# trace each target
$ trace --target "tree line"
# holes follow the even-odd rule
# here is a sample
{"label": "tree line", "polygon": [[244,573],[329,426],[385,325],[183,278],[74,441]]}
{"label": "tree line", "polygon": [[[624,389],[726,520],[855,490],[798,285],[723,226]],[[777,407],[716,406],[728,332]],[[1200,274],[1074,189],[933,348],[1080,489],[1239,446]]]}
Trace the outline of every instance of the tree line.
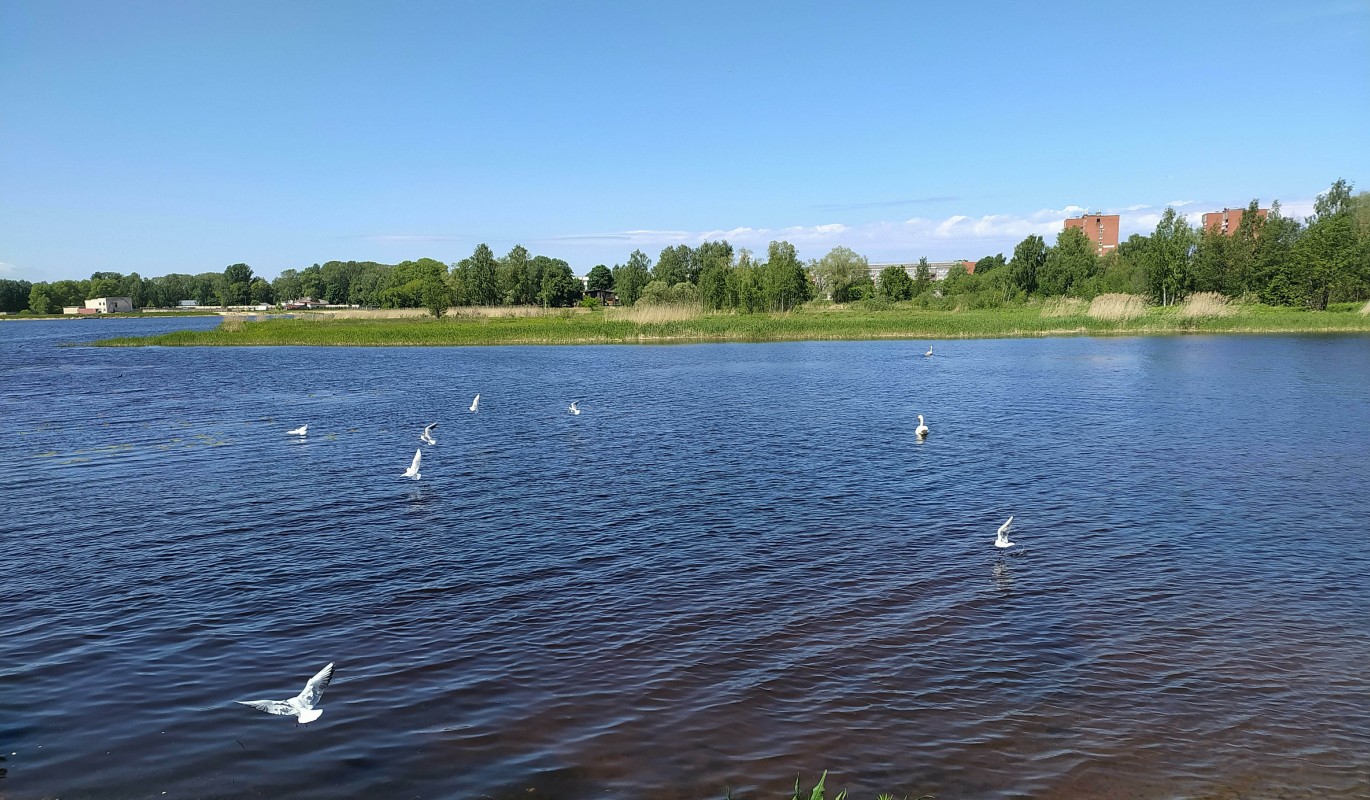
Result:
{"label": "tree line", "polygon": [[901,266],[889,266],[873,277],[866,257],[839,246],[821,258],[802,263],[789,241],[771,242],[763,259],[722,240],[663,248],[655,262],[638,248],[622,264],[594,266],[584,285],[564,260],[530,253],[520,244],[501,257],[481,243],[469,257],[450,265],[428,258],[389,265],[366,261],[331,261],[299,270],[287,269],[271,282],[254,275],[248,264],[230,264],[222,273],[174,274],[153,278],[98,271],[90,279],[36,283],[0,279],[0,311],[46,314],[101,296],[130,296],[135,307],[174,307],[182,300],[225,306],[285,302],[306,297],[332,304],[388,308],[426,308],[436,316],[456,305],[536,305],[550,308],[595,303],[599,292],[613,292],[622,304],[681,304],[741,313],[786,311],[814,299],[877,305],[902,301],[990,307],[1053,296],[1091,297],[1114,292],[1142,294],[1159,304],[1172,304],[1195,292],[1215,292],[1276,305],[1325,309],[1330,303],[1370,299],[1370,193],[1352,194],[1350,183],[1340,179],[1315,201],[1315,213],[1304,222],[1283,215],[1276,201],[1264,217],[1253,199],[1232,233],[1199,229],[1168,207],[1151,235],[1135,234],[1101,257],[1083,230],[1068,227],[1052,245],[1032,234],[1016,245],[1009,260],[1000,254],[979,259],[970,271],[959,265],[937,282],[925,257],[910,274]]}

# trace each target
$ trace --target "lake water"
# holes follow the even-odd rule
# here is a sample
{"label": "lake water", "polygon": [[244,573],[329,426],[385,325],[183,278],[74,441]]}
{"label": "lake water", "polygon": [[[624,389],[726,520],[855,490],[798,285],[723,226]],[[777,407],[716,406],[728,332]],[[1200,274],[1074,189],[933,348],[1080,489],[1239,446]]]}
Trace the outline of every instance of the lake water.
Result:
{"label": "lake water", "polygon": [[[215,325],[215,319],[0,322],[0,769],[0,798],[723,798],[785,798],[797,771],[868,800],[880,792],[940,798],[1367,798],[1370,790],[1370,339],[1364,336],[1096,338],[943,342],[925,359],[926,342],[852,342],[630,347],[96,349],[78,344],[105,336]],[[293,696],[328,661],[338,665],[318,721],[302,726],[233,702]],[[439,422],[418,482],[402,479],[426,423]],[[994,530],[1012,513],[1017,548],[996,551]],[[922,444],[911,435],[920,412],[933,432]],[[284,434],[308,422],[306,441]]]}

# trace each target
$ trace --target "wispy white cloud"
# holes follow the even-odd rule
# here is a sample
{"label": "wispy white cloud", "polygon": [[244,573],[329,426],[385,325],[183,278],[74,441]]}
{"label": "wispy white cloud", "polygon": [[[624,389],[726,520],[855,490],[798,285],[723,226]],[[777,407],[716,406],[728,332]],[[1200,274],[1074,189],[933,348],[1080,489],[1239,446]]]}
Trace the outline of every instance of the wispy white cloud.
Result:
{"label": "wispy white cloud", "polygon": [[[1167,207],[1174,208],[1196,227],[1203,212],[1222,209],[1222,204],[1198,200],[1179,200],[1167,204],[1137,203],[1117,208],[1087,208],[1075,204],[1029,212],[979,215],[956,214],[941,218],[913,217],[899,221],[881,221],[850,224],[837,222],[779,227],[742,226],[697,231],[640,229],[560,236],[539,240],[564,246],[612,244],[642,250],[654,258],[661,248],[684,243],[694,246],[707,241],[726,240],[735,246],[763,254],[770,241],[785,240],[795,245],[803,258],[817,258],[836,246],[851,247],[874,261],[909,260],[924,256],[937,260],[958,258],[975,259],[994,253],[1007,253],[1028,235],[1038,235],[1052,243],[1064,227],[1064,220],[1085,213],[1120,214],[1120,237],[1124,239],[1135,233],[1148,234],[1153,231]],[[1285,216],[1305,216],[1312,211],[1312,201],[1297,201],[1281,204]]]}
{"label": "wispy white cloud", "polygon": [[928,197],[881,201],[870,201],[847,203],[821,204],[813,207],[817,210],[827,212],[862,210],[878,208],[890,208],[914,205],[954,202],[961,198],[950,196],[932,196]]}
{"label": "wispy white cloud", "polygon": [[0,261],[0,276],[18,275],[19,270],[17,266],[7,262]]}
{"label": "wispy white cloud", "polygon": [[446,242],[461,241],[460,237],[442,234],[372,234],[351,237],[364,240],[381,243],[397,243],[401,244],[410,243]]}

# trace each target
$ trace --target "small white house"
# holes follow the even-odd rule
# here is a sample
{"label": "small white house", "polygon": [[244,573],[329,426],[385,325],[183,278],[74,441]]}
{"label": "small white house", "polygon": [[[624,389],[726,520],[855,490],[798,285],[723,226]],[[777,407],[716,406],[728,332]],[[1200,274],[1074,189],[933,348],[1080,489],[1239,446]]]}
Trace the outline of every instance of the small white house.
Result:
{"label": "small white house", "polygon": [[194,308],[198,305],[196,300],[191,299],[189,300],[182,300],[178,301],[178,308]]}
{"label": "small white house", "polygon": [[103,297],[99,298],[86,299],[85,308],[94,310],[99,313],[109,313],[130,312],[134,310],[131,299],[127,297]]}

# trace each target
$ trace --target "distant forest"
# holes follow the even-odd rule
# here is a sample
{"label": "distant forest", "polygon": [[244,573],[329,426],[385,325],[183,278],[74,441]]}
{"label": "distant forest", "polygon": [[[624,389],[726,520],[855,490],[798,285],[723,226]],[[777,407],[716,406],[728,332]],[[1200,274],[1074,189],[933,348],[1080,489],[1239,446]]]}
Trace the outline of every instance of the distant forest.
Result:
{"label": "distant forest", "polygon": [[188,299],[209,307],[283,303],[307,297],[328,303],[387,308],[426,308],[437,316],[452,306],[532,305],[550,307],[596,304],[596,292],[612,291],[623,304],[677,304],[744,313],[783,311],[812,300],[877,305],[903,301],[934,308],[990,308],[1054,295],[1087,298],[1117,292],[1144,295],[1157,304],[1171,304],[1197,292],[1212,292],[1271,305],[1326,309],[1329,303],[1370,300],[1370,193],[1352,194],[1350,183],[1340,179],[1315,202],[1315,213],[1303,223],[1282,215],[1277,201],[1263,218],[1254,199],[1234,232],[1200,230],[1168,208],[1150,236],[1134,235],[1102,257],[1082,229],[1065,229],[1050,246],[1037,234],[1026,237],[1006,260],[1002,253],[978,260],[972,272],[958,266],[937,282],[925,258],[911,276],[901,267],[888,267],[872,280],[867,259],[844,246],[805,264],[788,241],[771,242],[763,259],[721,240],[664,248],[654,262],[638,249],[622,264],[594,266],[583,285],[564,260],[532,254],[518,245],[499,258],[483,243],[469,257],[451,265],[427,258],[392,265],[337,260],[283,272],[271,282],[255,275],[248,264],[232,264],[221,272],[154,277],[98,271],[88,279],[39,283],[0,279],[0,312],[50,314],[100,296],[130,297],[136,308],[168,308]]}

